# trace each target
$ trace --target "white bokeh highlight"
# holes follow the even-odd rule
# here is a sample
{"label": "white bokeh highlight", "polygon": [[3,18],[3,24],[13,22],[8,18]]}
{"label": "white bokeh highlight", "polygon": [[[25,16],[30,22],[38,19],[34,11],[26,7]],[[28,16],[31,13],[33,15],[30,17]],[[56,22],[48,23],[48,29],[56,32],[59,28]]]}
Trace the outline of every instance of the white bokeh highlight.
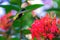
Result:
{"label": "white bokeh highlight", "polygon": [[2,7],[0,7],[0,17],[4,16],[5,14],[6,13],[4,8]]}
{"label": "white bokeh highlight", "polygon": [[0,4],[1,5],[10,5],[10,3],[6,1]]}

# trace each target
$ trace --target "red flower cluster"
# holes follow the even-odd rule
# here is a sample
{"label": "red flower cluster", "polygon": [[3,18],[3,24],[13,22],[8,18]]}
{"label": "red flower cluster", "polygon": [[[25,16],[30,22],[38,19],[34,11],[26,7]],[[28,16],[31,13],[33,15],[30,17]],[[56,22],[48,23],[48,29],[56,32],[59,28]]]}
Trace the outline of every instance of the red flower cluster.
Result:
{"label": "red flower cluster", "polygon": [[35,36],[37,39],[37,40],[41,40],[40,37],[43,36],[45,38],[49,38],[47,39],[52,40],[55,36],[56,38],[55,34],[57,33],[58,35],[59,31],[59,30],[57,26],[57,22],[55,21],[57,21],[56,17],[52,18],[47,14],[46,16],[40,19],[35,20],[34,23],[33,23],[31,28],[28,29],[30,30],[32,34],[32,38],[33,40]]}
{"label": "red flower cluster", "polygon": [[3,30],[8,30],[8,29],[11,25],[11,23],[7,24],[10,19],[10,18],[12,15],[13,14],[9,13],[5,15],[1,18],[0,19],[0,28]]}

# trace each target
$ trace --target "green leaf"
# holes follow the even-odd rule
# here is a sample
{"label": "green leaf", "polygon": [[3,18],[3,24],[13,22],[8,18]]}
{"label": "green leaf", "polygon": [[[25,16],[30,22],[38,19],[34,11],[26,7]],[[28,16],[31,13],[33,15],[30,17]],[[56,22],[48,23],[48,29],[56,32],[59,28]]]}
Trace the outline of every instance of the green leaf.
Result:
{"label": "green leaf", "polygon": [[12,38],[9,40],[19,40],[19,38]]}
{"label": "green leaf", "polygon": [[13,23],[13,27],[19,27],[20,25],[20,21],[19,20],[15,20]]}
{"label": "green leaf", "polygon": [[30,11],[29,13],[25,13],[19,20],[22,22],[20,23],[22,27],[29,26],[30,27],[34,19],[33,20],[32,13]]}
{"label": "green leaf", "polygon": [[10,0],[10,3],[13,4],[21,6],[22,2],[22,0]]}
{"label": "green leaf", "polygon": [[5,40],[7,39],[3,36],[0,36],[0,40]]}
{"label": "green leaf", "polygon": [[35,4],[33,5],[28,6],[24,9],[28,10],[28,12],[31,12],[33,10],[43,6],[42,4]]}
{"label": "green leaf", "polygon": [[47,10],[45,11],[60,11],[60,8],[52,8]]}
{"label": "green leaf", "polygon": [[19,10],[19,6],[15,5],[1,5],[0,7],[1,7],[5,8],[7,13],[11,11],[11,10],[15,10],[18,11]]}
{"label": "green leaf", "polygon": [[30,31],[28,30],[22,30],[22,33],[25,34],[30,34]]}

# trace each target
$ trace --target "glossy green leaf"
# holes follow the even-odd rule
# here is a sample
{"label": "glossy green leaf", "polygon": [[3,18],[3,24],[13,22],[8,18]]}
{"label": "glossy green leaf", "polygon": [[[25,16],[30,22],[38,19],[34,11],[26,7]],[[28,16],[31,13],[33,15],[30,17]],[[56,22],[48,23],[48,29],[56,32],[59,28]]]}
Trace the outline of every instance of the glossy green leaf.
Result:
{"label": "glossy green leaf", "polygon": [[60,11],[60,8],[52,8],[47,10],[45,11]]}
{"label": "glossy green leaf", "polygon": [[13,4],[21,6],[22,2],[22,0],[10,0],[10,3]]}
{"label": "glossy green leaf", "polygon": [[35,4],[33,5],[28,6],[24,9],[28,10],[28,12],[31,12],[33,10],[43,6],[42,4]]}
{"label": "glossy green leaf", "polygon": [[0,7],[1,7],[5,8],[7,13],[11,11],[12,10],[16,10],[16,11],[20,10],[19,7],[20,6],[14,5],[1,5]]}

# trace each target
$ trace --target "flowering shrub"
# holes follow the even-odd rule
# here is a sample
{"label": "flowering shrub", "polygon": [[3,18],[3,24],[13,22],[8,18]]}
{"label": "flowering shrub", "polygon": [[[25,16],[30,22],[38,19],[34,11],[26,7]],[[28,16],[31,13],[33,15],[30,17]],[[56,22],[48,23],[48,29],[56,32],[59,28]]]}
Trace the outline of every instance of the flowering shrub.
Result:
{"label": "flowering shrub", "polygon": [[57,24],[58,22],[59,21],[60,21],[59,19],[57,22],[56,16],[54,14],[54,17],[51,17],[48,13],[46,16],[40,19],[36,19],[33,23],[31,28],[28,29],[30,30],[32,34],[32,38],[33,40],[35,36],[37,39],[37,40],[41,40],[40,36],[41,38],[42,36],[47,40],[47,39],[52,40],[55,36],[56,38],[56,34],[59,34],[59,30]]}

